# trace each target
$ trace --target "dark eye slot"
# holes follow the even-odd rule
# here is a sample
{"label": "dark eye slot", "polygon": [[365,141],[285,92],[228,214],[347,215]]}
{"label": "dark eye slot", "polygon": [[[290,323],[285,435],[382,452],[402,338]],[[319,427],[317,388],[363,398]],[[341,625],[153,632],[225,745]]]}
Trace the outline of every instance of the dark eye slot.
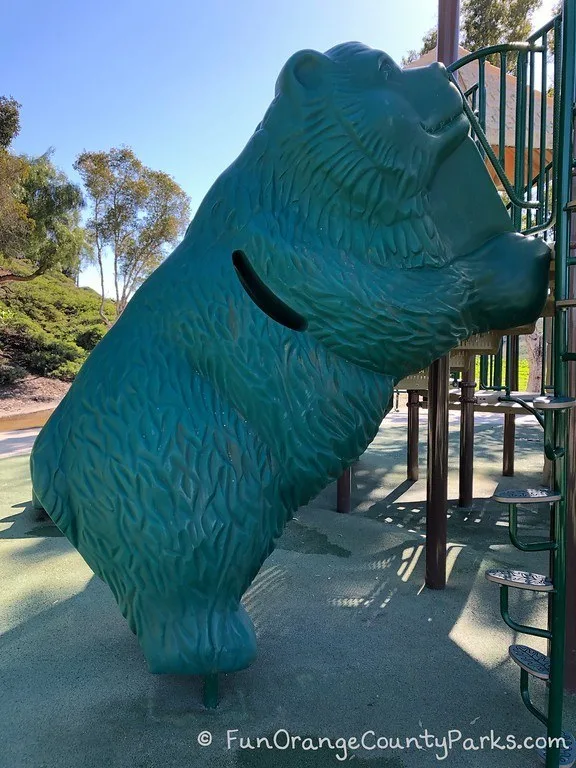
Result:
{"label": "dark eye slot", "polygon": [[232,255],[232,262],[241,284],[254,303],[273,320],[294,331],[304,331],[307,327],[307,320],[286,304],[269,289],[256,273],[243,251],[235,250]]}

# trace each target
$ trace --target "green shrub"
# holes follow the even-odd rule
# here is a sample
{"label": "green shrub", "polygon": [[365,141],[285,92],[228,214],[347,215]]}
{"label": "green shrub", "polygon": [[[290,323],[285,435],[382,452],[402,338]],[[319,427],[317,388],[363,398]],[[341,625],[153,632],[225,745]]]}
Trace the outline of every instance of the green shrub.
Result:
{"label": "green shrub", "polygon": [[27,371],[22,367],[8,363],[0,362],[0,386],[4,387],[13,385],[22,379],[27,375]]}
{"label": "green shrub", "polygon": [[12,364],[23,367],[30,373],[42,376],[53,376],[55,370],[64,363],[74,361],[82,361],[85,357],[85,352],[72,342],[56,339],[41,329],[37,329],[28,321],[20,319],[10,326],[0,326],[0,344]]}
{"label": "green shrub", "polygon": [[82,363],[77,361],[67,361],[61,364],[50,373],[50,377],[59,379],[65,381],[73,381],[81,367]]}
{"label": "green shrub", "polygon": [[105,334],[107,329],[103,324],[98,326],[91,326],[79,332],[75,338],[75,342],[78,346],[87,351],[91,351]]}
{"label": "green shrub", "polygon": [[[20,368],[31,374],[59,378],[69,381],[74,378],[88,354],[108,330],[99,314],[101,298],[93,289],[76,287],[74,282],[60,273],[50,273],[28,282],[7,284],[0,292],[0,347],[3,353],[2,363],[12,367]],[[113,303],[106,300],[104,310],[110,318],[114,315]],[[0,266],[10,268],[10,262],[0,256]],[[5,373],[9,379],[13,374]]]}

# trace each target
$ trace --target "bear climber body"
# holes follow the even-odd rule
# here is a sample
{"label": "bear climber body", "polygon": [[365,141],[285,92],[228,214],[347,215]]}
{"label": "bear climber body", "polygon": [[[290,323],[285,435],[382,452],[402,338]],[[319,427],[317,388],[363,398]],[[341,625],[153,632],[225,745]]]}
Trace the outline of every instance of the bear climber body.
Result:
{"label": "bear climber body", "polygon": [[240,601],[292,514],[358,458],[376,434],[398,379],[422,368],[472,334],[534,321],[546,298],[549,253],[544,243],[515,233],[469,135],[460,95],[440,65],[401,71],[385,53],[349,42],[327,52],[301,51],[283,67],[272,104],[239,158],[220,176],[201,205],[181,244],[139,289],[113,328],[95,348],[66,396],[37,439],[31,459],[34,492],[51,517],[109,588],[139,641],[152,672],[205,674],[243,669],[256,657],[254,626]]}

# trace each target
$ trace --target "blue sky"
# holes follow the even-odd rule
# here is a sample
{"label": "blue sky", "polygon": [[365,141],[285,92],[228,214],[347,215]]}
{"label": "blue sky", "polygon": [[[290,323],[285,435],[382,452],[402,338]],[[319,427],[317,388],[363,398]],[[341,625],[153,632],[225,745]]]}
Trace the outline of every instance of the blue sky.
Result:
{"label": "blue sky", "polygon": [[[2,19],[5,32],[0,50],[1,94],[14,96],[21,104],[22,130],[12,149],[35,155],[53,145],[55,163],[73,178],[72,162],[82,150],[103,150],[123,144],[131,146],[146,165],[170,173],[192,198],[194,211],[217,176],[240,153],[272,98],[276,76],[287,57],[300,48],[326,49],[345,40],[358,40],[384,50],[399,61],[409,48],[417,48],[423,34],[436,23],[437,0],[299,0],[138,0],[56,0],[4,0]],[[82,275],[81,284],[99,287],[95,270],[89,269]],[[542,22],[548,18],[546,7],[538,16]]]}

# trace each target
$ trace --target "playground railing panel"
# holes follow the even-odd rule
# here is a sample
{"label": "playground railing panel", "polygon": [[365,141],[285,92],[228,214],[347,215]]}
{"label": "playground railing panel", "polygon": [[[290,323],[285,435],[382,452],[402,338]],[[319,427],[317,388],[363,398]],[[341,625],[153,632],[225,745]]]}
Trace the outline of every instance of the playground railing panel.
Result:
{"label": "playground railing panel", "polygon": [[[448,68],[456,85],[463,90],[464,106],[471,124],[471,133],[499,189],[515,228],[525,234],[539,235],[553,242],[557,206],[555,177],[558,165],[558,135],[561,81],[561,40],[562,18],[559,14],[537,30],[525,42],[514,42],[486,47],[463,57]],[[518,386],[518,339],[507,335],[496,354],[484,354],[480,357],[479,384],[481,388],[508,392]],[[552,320],[545,323],[543,334],[542,394],[553,388],[553,350],[545,354],[554,336]]]}

